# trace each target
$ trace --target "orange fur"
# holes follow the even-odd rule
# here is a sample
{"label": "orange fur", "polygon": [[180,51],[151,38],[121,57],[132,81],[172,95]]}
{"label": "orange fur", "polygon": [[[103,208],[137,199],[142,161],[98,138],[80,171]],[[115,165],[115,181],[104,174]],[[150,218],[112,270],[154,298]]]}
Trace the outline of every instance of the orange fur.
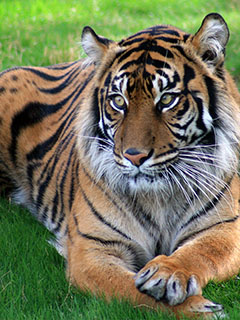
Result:
{"label": "orange fur", "polygon": [[56,248],[67,258],[67,274],[70,281],[83,290],[90,290],[97,295],[104,295],[108,300],[115,296],[130,299],[133,304],[173,312],[180,318],[182,313],[196,319],[202,315],[207,318],[223,311],[220,306],[202,297],[202,288],[211,280],[225,280],[239,273],[240,259],[239,179],[237,172],[239,139],[239,112],[240,96],[232,79],[223,66],[225,48],[228,38],[228,29],[221,16],[213,14],[206,17],[196,35],[189,35],[171,26],[156,26],[116,43],[99,36],[89,27],[83,30],[83,47],[90,58],[47,68],[31,67],[11,69],[0,74],[0,189],[9,188],[15,201],[25,206],[56,235]]}

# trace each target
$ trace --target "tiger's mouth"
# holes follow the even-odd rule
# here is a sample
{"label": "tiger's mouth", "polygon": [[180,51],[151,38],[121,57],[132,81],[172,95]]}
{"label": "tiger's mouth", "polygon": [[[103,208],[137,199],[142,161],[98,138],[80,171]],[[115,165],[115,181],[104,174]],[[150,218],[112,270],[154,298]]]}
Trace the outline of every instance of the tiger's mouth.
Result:
{"label": "tiger's mouth", "polygon": [[158,194],[160,198],[161,191],[165,190],[166,186],[171,179],[172,178],[168,177],[167,169],[163,169],[161,170],[151,174],[139,172],[134,175],[126,174],[124,174],[125,182],[122,180],[123,187],[125,185],[126,189],[130,194],[138,192],[143,193],[146,197],[149,193],[149,195]]}
{"label": "tiger's mouth", "polygon": [[150,183],[155,181],[161,179],[171,166],[172,166],[179,161],[179,153],[175,151],[171,158],[165,159],[166,158],[160,159],[163,161],[161,161],[153,162],[155,161],[150,159],[140,165],[133,165],[130,163],[127,165],[122,166],[122,165],[119,166],[123,174],[130,179],[135,181],[146,180],[150,182]]}
{"label": "tiger's mouth", "polygon": [[128,176],[129,181],[131,181],[137,184],[143,182],[143,181],[151,184],[157,181],[162,178],[163,178],[164,174],[164,170],[161,171],[163,172],[158,172],[153,175],[151,175],[139,172],[139,173],[134,176]]}
{"label": "tiger's mouth", "polygon": [[[167,164],[166,163],[162,165],[160,164],[153,167],[132,167],[131,170],[122,170],[123,175],[126,180],[128,181],[129,185],[135,188],[135,187],[146,188],[146,190],[153,187],[163,183],[167,180],[170,180],[169,172],[171,171],[171,167],[174,166],[173,161],[172,161]],[[175,164],[176,160],[176,158],[174,162]]]}

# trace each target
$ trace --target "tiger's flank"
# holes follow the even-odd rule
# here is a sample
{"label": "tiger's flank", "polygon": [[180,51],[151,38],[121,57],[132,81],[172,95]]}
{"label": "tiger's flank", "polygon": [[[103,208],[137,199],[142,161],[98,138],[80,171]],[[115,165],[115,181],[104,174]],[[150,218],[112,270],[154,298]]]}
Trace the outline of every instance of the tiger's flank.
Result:
{"label": "tiger's flank", "polygon": [[176,314],[179,319],[183,314],[193,318],[223,315],[223,307],[202,297],[202,288],[211,280],[221,281],[236,275],[240,268],[239,180],[237,172],[239,157],[240,123],[240,95],[233,80],[224,67],[225,49],[230,35],[225,21],[219,14],[213,13],[206,16],[196,34],[189,34],[169,25],[157,25],[139,32],[119,42],[115,42],[98,35],[89,27],[85,27],[82,34],[82,45],[88,57],[79,61],[46,67],[18,67],[0,73],[0,188],[11,190],[11,196],[15,202],[27,207],[55,236],[54,246],[67,260],[67,276],[71,283],[83,290],[89,290],[98,296],[104,295],[108,301],[113,297],[128,299],[136,306],[142,305]]}

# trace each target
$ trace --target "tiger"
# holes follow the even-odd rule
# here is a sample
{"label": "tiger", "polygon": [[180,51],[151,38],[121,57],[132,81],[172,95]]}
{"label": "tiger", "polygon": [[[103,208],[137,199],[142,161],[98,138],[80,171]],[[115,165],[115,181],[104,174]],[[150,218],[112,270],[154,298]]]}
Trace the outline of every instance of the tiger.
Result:
{"label": "tiger", "polygon": [[202,290],[210,280],[222,281],[238,274],[240,267],[239,179],[238,172],[240,129],[240,97],[236,84],[224,66],[225,50],[229,37],[229,29],[223,17],[217,13],[210,13],[203,20],[199,29],[194,35],[169,25],[157,25],[138,32],[117,42],[99,35],[89,26],[83,28],[81,43],[86,56],[74,62],[63,63],[47,67],[15,67],[0,73],[0,179],[1,191],[10,190],[13,201],[25,207],[54,234],[52,243],[67,262],[66,275],[71,284],[109,301],[113,298],[128,299],[135,306],[146,306],[152,309],[175,314],[179,319],[183,315],[193,318],[202,316],[210,318],[224,313],[222,306],[203,297]]}

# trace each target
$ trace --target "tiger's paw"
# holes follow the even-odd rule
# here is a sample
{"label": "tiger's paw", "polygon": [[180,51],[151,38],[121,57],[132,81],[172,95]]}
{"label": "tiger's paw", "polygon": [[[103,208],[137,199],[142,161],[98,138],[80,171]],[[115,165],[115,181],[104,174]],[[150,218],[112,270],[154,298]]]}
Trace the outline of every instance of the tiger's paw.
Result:
{"label": "tiger's paw", "polygon": [[172,311],[173,311],[178,315],[184,314],[192,319],[222,319],[226,317],[226,314],[224,313],[222,305],[218,304],[206,299],[202,296],[200,295],[196,295],[198,296],[191,296],[186,299],[182,304],[172,307]]}
{"label": "tiger's paw", "polygon": [[139,291],[153,297],[158,301],[162,299],[168,302],[168,304],[172,306],[180,304],[184,302],[186,298],[197,295],[201,294],[202,290],[197,277],[189,273],[187,270],[176,264],[171,257],[162,256],[158,256],[147,264],[143,269],[139,271],[135,278],[135,284]]}

